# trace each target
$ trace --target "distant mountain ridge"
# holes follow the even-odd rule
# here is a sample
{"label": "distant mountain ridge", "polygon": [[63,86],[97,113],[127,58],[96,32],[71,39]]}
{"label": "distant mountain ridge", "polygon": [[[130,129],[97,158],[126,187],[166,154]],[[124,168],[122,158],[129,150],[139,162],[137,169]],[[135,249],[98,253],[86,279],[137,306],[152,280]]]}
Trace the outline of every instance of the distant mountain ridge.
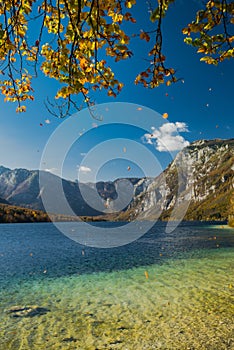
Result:
{"label": "distant mountain ridge", "polygon": [[[54,200],[55,206],[53,212],[55,214],[60,214],[69,215],[70,213],[64,212],[64,208],[60,204],[59,194],[56,191],[56,184],[61,181],[59,177],[51,173],[43,171],[41,175],[43,178],[44,188],[39,188],[39,170],[15,169],[11,170],[11,169],[0,166],[0,198],[7,203],[18,206],[39,210],[44,210],[44,208],[41,197],[41,191],[47,191],[56,199]],[[94,184],[90,183],[86,184],[73,182],[68,180],[62,179],[62,186],[67,200],[69,204],[74,211],[76,215],[85,216],[93,216],[103,214],[107,210],[106,205],[107,201],[114,210],[115,201],[118,197],[118,188],[124,179],[118,179],[113,182],[110,181],[106,182],[101,181]],[[129,178],[128,180],[133,188],[133,194],[136,195],[144,190],[144,182],[148,183],[148,179]],[[92,199],[93,208],[87,204],[83,194],[87,197]],[[95,206],[95,197],[98,202]],[[126,208],[129,203],[129,201],[127,201]]]}
{"label": "distant mountain ridge", "polygon": [[[60,178],[48,172],[40,172],[44,179],[43,189],[39,187],[39,170],[15,169],[13,170],[0,166],[0,201],[14,205],[39,210],[44,210],[41,195],[42,191],[47,191],[54,200],[55,206],[52,210],[54,214],[71,215],[61,206],[59,196],[56,190],[56,184],[61,181],[66,199],[76,215],[83,216],[97,216],[108,214],[108,210],[117,212],[121,209],[119,213],[107,215],[110,220],[154,220],[158,218],[163,220],[176,219],[178,215],[185,214],[184,220],[226,220],[228,216],[233,215],[233,207],[230,203],[234,198],[233,194],[234,184],[234,139],[224,140],[217,139],[213,140],[201,140],[194,142],[177,154],[176,158],[171,163],[157,178],[138,178],[120,179],[104,182],[82,184]],[[128,202],[127,194],[130,185],[133,196]],[[86,198],[91,198],[90,205],[86,204]],[[127,200],[127,206],[123,205]],[[178,183],[178,173],[180,179]],[[189,204],[187,208],[185,203]]]}

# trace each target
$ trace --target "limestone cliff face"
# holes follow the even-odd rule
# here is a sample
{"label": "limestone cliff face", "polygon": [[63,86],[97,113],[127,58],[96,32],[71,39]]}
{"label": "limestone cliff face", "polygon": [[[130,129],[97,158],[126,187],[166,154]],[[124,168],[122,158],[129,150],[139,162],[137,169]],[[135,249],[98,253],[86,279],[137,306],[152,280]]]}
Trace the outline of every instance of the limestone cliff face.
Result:
{"label": "limestone cliff face", "polygon": [[166,170],[147,185],[145,191],[136,196],[126,212],[130,219],[136,218],[141,219],[154,219],[159,217],[162,219],[181,219],[183,215],[186,220],[217,220],[226,219],[231,213],[231,208],[230,201],[233,196],[234,182],[234,139],[226,140],[217,140],[201,140],[193,143],[178,153],[176,157]]}

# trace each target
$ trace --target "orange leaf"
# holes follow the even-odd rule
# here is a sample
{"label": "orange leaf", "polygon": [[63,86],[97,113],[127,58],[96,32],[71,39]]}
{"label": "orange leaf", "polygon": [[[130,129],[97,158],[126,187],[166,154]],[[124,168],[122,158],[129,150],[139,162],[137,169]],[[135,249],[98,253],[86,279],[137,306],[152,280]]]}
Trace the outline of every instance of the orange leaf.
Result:
{"label": "orange leaf", "polygon": [[149,37],[148,33],[144,32],[141,32],[140,37],[140,39],[145,40],[148,42],[150,41],[150,35]]}

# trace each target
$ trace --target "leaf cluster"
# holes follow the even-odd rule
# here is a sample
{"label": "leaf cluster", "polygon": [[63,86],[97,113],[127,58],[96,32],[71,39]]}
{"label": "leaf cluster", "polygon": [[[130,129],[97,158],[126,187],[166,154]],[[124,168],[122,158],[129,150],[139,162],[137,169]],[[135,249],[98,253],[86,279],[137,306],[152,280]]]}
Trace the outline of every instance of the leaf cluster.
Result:
{"label": "leaf cluster", "polygon": [[190,23],[187,27],[183,29],[183,34],[188,35],[184,40],[184,42],[197,48],[197,53],[200,53],[204,55],[200,60],[208,64],[212,64],[217,65],[225,59],[234,58],[234,47],[233,49],[234,34],[232,25],[234,24],[234,2],[230,2],[225,0],[215,1],[209,0],[206,4],[205,9],[198,11],[195,20]]}
{"label": "leaf cluster", "polygon": [[[166,65],[166,58],[163,52],[162,22],[169,8],[176,0],[158,0],[158,4],[154,5],[149,4],[149,22],[153,23],[154,29],[150,31],[142,30],[138,33],[127,34],[126,23],[134,25],[136,21],[132,13],[132,7],[137,4],[135,0],[0,0],[0,90],[6,101],[17,103],[17,113],[26,111],[25,101],[34,99],[34,91],[32,85],[33,78],[37,77],[39,69],[45,75],[58,81],[61,86],[56,95],[54,103],[47,102],[47,107],[51,113],[61,117],[68,115],[72,107],[79,109],[83,107],[77,105],[76,96],[81,94],[83,102],[91,109],[93,102],[91,97],[92,91],[106,90],[109,96],[116,97],[123,87],[123,83],[119,81],[115,74],[111,59],[115,62],[131,58],[133,54],[130,48],[130,39],[138,38],[149,43],[148,66],[135,78],[135,84],[141,84],[147,88],[154,88],[162,84],[170,85],[178,80],[175,75],[175,69]],[[186,35],[185,42],[196,47],[198,53],[204,54],[201,60],[209,64],[217,64],[227,58],[233,57],[233,36],[230,29],[234,23],[234,2],[225,0],[219,1],[208,1],[203,9],[197,13],[196,20],[190,23],[182,32]]]}

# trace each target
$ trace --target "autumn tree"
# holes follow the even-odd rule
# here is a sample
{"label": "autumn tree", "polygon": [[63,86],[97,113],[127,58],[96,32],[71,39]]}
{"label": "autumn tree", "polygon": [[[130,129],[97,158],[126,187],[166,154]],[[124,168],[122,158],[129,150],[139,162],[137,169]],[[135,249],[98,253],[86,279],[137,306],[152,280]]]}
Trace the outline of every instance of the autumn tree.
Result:
{"label": "autumn tree", "polygon": [[[138,32],[134,31],[135,20],[132,9],[137,0],[0,0],[0,73],[1,77],[0,86],[1,92],[5,97],[5,101],[17,102],[17,112],[22,112],[26,110],[25,101],[34,99],[33,94],[32,79],[38,75],[39,70],[49,77],[57,80],[62,85],[55,97],[58,110],[55,114],[62,116],[67,115],[72,107],[78,108],[76,101],[76,96],[81,94],[83,100],[89,106],[93,105],[89,94],[93,90],[106,89],[108,96],[116,96],[121,90],[123,85],[114,74],[113,67],[107,62],[106,57],[111,56],[115,62],[130,59],[133,54],[129,48],[130,40],[145,40],[151,43],[151,48],[148,53],[148,63],[136,77],[135,84],[141,84],[149,88],[154,88],[162,84],[170,85],[178,80],[173,67],[168,67],[163,52],[162,23],[168,10],[176,0],[161,0],[149,2],[149,22],[153,23],[154,29],[149,32],[145,29]],[[214,1],[208,0],[197,14],[195,19],[182,31],[185,36],[185,43],[194,46],[202,56],[200,60],[208,64],[217,64],[226,59],[234,57],[232,27],[234,20],[234,2],[225,0]],[[132,24],[132,33],[127,33],[125,29],[127,21]]]}

